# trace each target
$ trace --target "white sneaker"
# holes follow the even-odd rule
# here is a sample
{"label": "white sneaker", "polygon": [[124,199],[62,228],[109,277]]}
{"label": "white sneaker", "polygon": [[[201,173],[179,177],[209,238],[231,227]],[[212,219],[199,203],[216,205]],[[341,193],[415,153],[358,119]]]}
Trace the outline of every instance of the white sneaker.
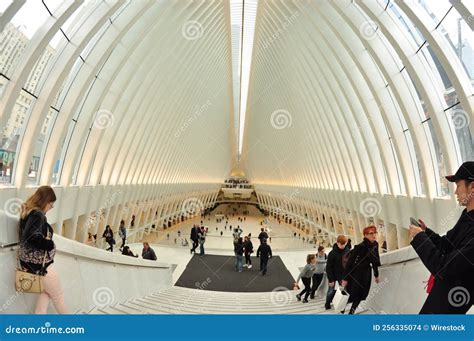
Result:
{"label": "white sneaker", "polygon": [[248,265],[249,270],[251,267],[252,269],[252,265]]}
{"label": "white sneaker", "polygon": [[243,267],[247,267],[247,264],[244,264]]}

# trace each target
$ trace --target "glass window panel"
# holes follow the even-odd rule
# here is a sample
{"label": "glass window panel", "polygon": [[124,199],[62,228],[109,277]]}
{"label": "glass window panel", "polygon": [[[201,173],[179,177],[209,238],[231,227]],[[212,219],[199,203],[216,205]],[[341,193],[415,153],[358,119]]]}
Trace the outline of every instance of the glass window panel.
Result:
{"label": "glass window panel", "polygon": [[23,88],[37,96],[39,92],[45,79],[45,75],[49,73],[50,68],[56,54],[56,51],[52,47],[48,45],[45,50],[41,56],[36,62],[28,77],[26,82]]}
{"label": "glass window panel", "polygon": [[55,11],[59,8],[58,7],[64,3],[72,3],[75,1],[73,0],[43,0],[44,5],[48,8],[50,12],[54,15]]}
{"label": "glass window panel", "polygon": [[430,119],[423,123],[423,126],[426,133],[431,137],[431,141],[433,145],[432,151],[436,154],[432,155],[433,165],[435,165],[435,169],[433,169],[435,175],[435,179],[437,188],[437,194],[440,196],[444,196],[449,195],[449,189],[448,182],[445,178],[445,175],[447,175],[446,164],[443,153],[442,153],[431,119]]}
{"label": "glass window panel", "polygon": [[59,184],[61,179],[61,175],[63,163],[63,161],[65,157],[65,153],[67,153],[68,145],[73,133],[75,128],[76,123],[73,119],[70,124],[68,130],[68,132],[63,141],[61,151],[59,155],[61,156],[56,160],[56,161],[53,167],[54,167],[52,174],[52,180],[51,182],[55,184]]}
{"label": "glass window panel", "polygon": [[55,108],[60,110],[64,103],[64,101],[72,84],[84,62],[79,58],[77,58],[77,59],[69,74],[64,81],[58,92],[52,105]]}
{"label": "glass window panel", "polygon": [[437,29],[448,41],[459,60],[463,66],[465,71],[470,79],[474,81],[474,34],[463,18],[459,14],[455,9],[452,9],[442,22],[442,24]]}
{"label": "glass window panel", "polygon": [[19,95],[15,104],[5,127],[2,127],[2,134],[0,143],[1,167],[0,183],[4,184],[7,183],[11,183],[11,178],[19,141],[23,129],[28,118],[31,107],[34,106],[35,98],[26,92],[22,90]]}
{"label": "glass window panel", "polygon": [[54,121],[57,119],[58,111],[52,108],[50,108],[46,117],[42,125],[39,135],[34,144],[33,149],[33,154],[28,171],[28,183],[31,185],[36,185],[39,178],[38,174],[40,170],[39,169],[41,158],[44,154],[45,151],[44,148],[49,137],[51,129],[54,125]]}
{"label": "glass window panel", "polygon": [[428,27],[429,29],[433,28],[440,23],[443,18],[452,6],[449,0],[438,0],[432,1],[422,0],[418,0],[420,5],[428,14],[432,19],[432,23],[433,23],[432,27]]}
{"label": "glass window panel", "polygon": [[9,22],[5,27],[0,36],[0,72],[8,77],[11,77],[18,61],[23,54],[25,50],[27,44],[29,40],[26,35],[22,32],[23,28],[14,25]]}
{"label": "glass window panel", "polygon": [[459,145],[461,157],[463,162],[468,161],[474,160],[474,141],[471,133],[469,128],[470,118],[469,114],[464,110],[460,103],[454,107],[448,110],[447,113],[452,119],[455,132]]}
{"label": "glass window panel", "polygon": [[420,166],[419,160],[415,151],[413,140],[410,131],[406,130],[404,133],[410,155],[411,165],[412,163],[413,170],[415,177],[416,195],[425,195],[425,185],[423,179],[422,169]]}
{"label": "glass window panel", "polygon": [[387,11],[391,12],[398,19],[412,37],[414,40],[416,45],[419,46],[424,43],[425,39],[421,33],[411,21],[399,8],[393,1],[391,1]]}
{"label": "glass window panel", "polygon": [[0,1],[0,13],[4,13],[6,10],[10,5],[13,1],[14,0],[4,0]]}
{"label": "glass window panel", "polygon": [[0,75],[0,98],[2,97],[3,93],[4,90],[8,82],[8,79],[2,75]]}

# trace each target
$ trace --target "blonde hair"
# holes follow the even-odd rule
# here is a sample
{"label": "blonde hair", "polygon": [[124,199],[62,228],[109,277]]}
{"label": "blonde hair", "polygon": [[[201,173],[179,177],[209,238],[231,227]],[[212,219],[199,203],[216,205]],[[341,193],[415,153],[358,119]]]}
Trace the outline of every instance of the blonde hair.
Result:
{"label": "blonde hair", "polygon": [[38,210],[43,211],[47,204],[51,203],[56,201],[56,196],[53,189],[49,186],[41,186],[36,190],[34,194],[29,197],[21,206],[21,211],[20,215],[21,219],[25,219],[33,210]]}

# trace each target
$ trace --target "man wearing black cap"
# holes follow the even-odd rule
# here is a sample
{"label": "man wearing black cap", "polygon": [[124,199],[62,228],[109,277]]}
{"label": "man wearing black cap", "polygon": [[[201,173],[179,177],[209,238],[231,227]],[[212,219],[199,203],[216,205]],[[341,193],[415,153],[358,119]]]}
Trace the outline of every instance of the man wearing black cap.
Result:
{"label": "man wearing black cap", "polygon": [[473,306],[474,296],[474,162],[464,162],[455,174],[445,178],[449,181],[457,183],[455,194],[460,205],[466,207],[455,226],[444,236],[440,236],[426,226],[420,218],[419,222],[420,226],[410,225],[409,233],[413,239],[411,243],[423,263],[434,276],[434,284],[419,314],[464,314]]}

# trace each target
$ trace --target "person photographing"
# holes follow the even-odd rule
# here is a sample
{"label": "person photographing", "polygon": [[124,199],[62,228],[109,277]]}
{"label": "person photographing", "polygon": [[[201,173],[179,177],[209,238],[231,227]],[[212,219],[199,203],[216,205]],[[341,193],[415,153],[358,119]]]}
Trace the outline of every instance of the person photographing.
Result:
{"label": "person photographing", "polygon": [[434,283],[424,304],[419,314],[464,314],[471,308],[474,298],[474,162],[464,162],[454,175],[446,176],[447,180],[456,184],[455,194],[459,205],[465,207],[455,226],[442,237],[427,227],[423,220],[418,219],[418,225],[410,224],[409,233],[412,238],[411,244],[425,266],[434,277]]}

